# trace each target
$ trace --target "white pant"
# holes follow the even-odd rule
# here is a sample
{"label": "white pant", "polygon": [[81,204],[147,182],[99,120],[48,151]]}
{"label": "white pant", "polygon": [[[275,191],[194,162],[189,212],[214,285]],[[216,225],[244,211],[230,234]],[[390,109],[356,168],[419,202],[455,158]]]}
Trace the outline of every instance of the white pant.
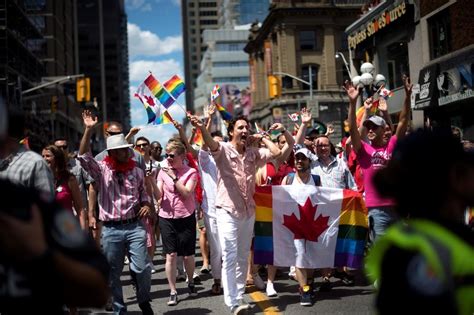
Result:
{"label": "white pant", "polygon": [[210,261],[212,269],[212,275],[214,279],[221,279],[222,261],[222,252],[218,234],[218,226],[217,219],[214,214],[214,216],[209,216],[206,214],[204,214],[204,222],[206,229],[206,233],[210,249]]}
{"label": "white pant", "polygon": [[217,221],[219,228],[219,239],[222,250],[222,280],[225,304],[230,307],[238,304],[238,300],[242,299],[245,292],[246,278],[248,266],[248,257],[250,253],[250,247],[254,229],[255,215],[249,218],[239,219],[232,216],[226,211],[221,208],[216,209]]}

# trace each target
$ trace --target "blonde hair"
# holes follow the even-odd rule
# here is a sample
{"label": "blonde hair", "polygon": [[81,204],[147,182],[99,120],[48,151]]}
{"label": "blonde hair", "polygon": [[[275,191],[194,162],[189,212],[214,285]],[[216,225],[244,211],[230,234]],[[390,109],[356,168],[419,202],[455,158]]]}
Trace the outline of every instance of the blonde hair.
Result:
{"label": "blonde hair", "polygon": [[185,153],[186,150],[184,145],[182,142],[172,138],[172,139],[169,140],[166,146],[166,151],[169,151],[176,150],[176,152],[180,155],[186,154]]}

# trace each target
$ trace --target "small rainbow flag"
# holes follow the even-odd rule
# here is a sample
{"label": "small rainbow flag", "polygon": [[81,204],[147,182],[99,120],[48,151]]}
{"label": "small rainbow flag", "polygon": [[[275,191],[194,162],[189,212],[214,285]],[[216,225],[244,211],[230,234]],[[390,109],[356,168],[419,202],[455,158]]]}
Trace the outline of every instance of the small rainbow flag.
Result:
{"label": "small rainbow flag", "polygon": [[380,96],[386,99],[386,100],[394,95],[395,94],[391,91],[385,88],[382,88],[379,93]]}
{"label": "small rainbow flag", "polygon": [[218,84],[216,84],[213,88],[211,92],[211,101],[214,101],[219,95],[219,88],[220,88]]}
{"label": "small rainbow flag", "polygon": [[152,93],[159,101],[165,108],[169,108],[174,102],[174,100],[171,95],[167,92],[155,77],[151,74],[145,79],[144,83]]}
{"label": "small rainbow flag", "polygon": [[155,124],[166,124],[173,123],[173,119],[169,113],[168,111],[164,111],[164,112],[157,120],[156,118]]}
{"label": "small rainbow flag", "polygon": [[[356,111],[356,123],[359,128],[363,122],[362,119],[365,112],[365,108],[366,107],[362,106]],[[370,115],[374,115],[377,113],[378,107],[378,100],[372,103],[372,107],[370,109]],[[367,116],[366,119],[368,118]]]}
{"label": "small rainbow flag", "polygon": [[174,75],[174,76],[164,83],[163,85],[170,94],[176,99],[185,91],[185,85],[183,81],[178,75]]}
{"label": "small rainbow flag", "polygon": [[193,143],[198,145],[202,147],[204,142],[202,133],[201,129],[197,128],[196,128],[193,139]]}
{"label": "small rainbow flag", "polygon": [[[357,269],[363,267],[364,252],[368,227],[367,209],[360,194],[354,191],[305,185],[301,186],[287,185],[280,186],[267,186],[257,187],[254,198],[256,204],[254,250],[254,264],[270,264],[278,266],[290,266],[295,265],[301,268],[317,268],[340,267],[345,266]],[[304,251],[304,255],[296,254]]]}
{"label": "small rainbow flag", "polygon": [[222,105],[218,104],[216,104],[216,107],[219,112],[221,115],[222,119],[228,121],[232,119],[232,115],[227,111],[226,110]]}

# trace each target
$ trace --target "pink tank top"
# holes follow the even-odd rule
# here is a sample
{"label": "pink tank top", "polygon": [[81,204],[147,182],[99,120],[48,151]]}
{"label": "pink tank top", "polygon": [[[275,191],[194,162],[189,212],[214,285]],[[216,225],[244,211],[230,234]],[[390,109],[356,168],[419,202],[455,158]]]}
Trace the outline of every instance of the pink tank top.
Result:
{"label": "pink tank top", "polygon": [[67,181],[63,179],[63,181],[57,183],[55,193],[55,200],[64,208],[72,211],[73,207],[72,196],[72,194]]}

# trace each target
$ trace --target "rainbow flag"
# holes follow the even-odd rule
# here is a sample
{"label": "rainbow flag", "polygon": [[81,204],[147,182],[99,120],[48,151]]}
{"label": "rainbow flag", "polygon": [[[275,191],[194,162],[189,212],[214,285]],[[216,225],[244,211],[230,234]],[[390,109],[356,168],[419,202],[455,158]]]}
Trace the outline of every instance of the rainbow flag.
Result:
{"label": "rainbow flag", "polygon": [[134,96],[140,100],[146,110],[148,119],[147,123],[150,124],[154,123],[155,119],[160,116],[161,110],[159,101],[154,97],[146,87],[146,86],[143,82],[138,88]]}
{"label": "rainbow flag", "polygon": [[164,112],[160,117],[156,119],[155,124],[166,124],[173,123],[174,120],[173,119],[171,116],[168,111],[164,111]]}
{"label": "rainbow flag", "polygon": [[[362,120],[365,110],[364,106],[361,106],[356,112],[356,122],[358,127],[360,127],[363,122]],[[370,115],[374,115],[377,113],[378,107],[378,100],[377,100],[372,103],[372,106],[370,110]],[[367,116],[366,119],[368,118]]]}
{"label": "rainbow flag", "polygon": [[347,266],[353,268],[362,268],[368,225],[367,209],[360,194],[350,190],[318,187],[310,185],[258,186],[254,197],[256,205],[254,249],[254,264],[269,264],[279,266],[296,266],[302,268],[319,268]]}
{"label": "rainbow flag", "polygon": [[221,105],[220,104],[216,104],[216,108],[219,112],[221,115],[222,119],[228,121],[232,119],[232,115]]}
{"label": "rainbow flag", "polygon": [[174,102],[174,100],[171,95],[167,92],[159,82],[151,73],[145,80],[144,82],[145,84],[151,92],[167,110]]}
{"label": "rainbow flag", "polygon": [[198,145],[202,147],[204,143],[203,134],[202,136],[202,131],[198,128],[196,128],[193,139],[193,143]]}
{"label": "rainbow flag", "polygon": [[178,75],[174,75],[174,76],[164,83],[163,85],[170,94],[176,99],[185,91],[185,85],[183,81]]}

